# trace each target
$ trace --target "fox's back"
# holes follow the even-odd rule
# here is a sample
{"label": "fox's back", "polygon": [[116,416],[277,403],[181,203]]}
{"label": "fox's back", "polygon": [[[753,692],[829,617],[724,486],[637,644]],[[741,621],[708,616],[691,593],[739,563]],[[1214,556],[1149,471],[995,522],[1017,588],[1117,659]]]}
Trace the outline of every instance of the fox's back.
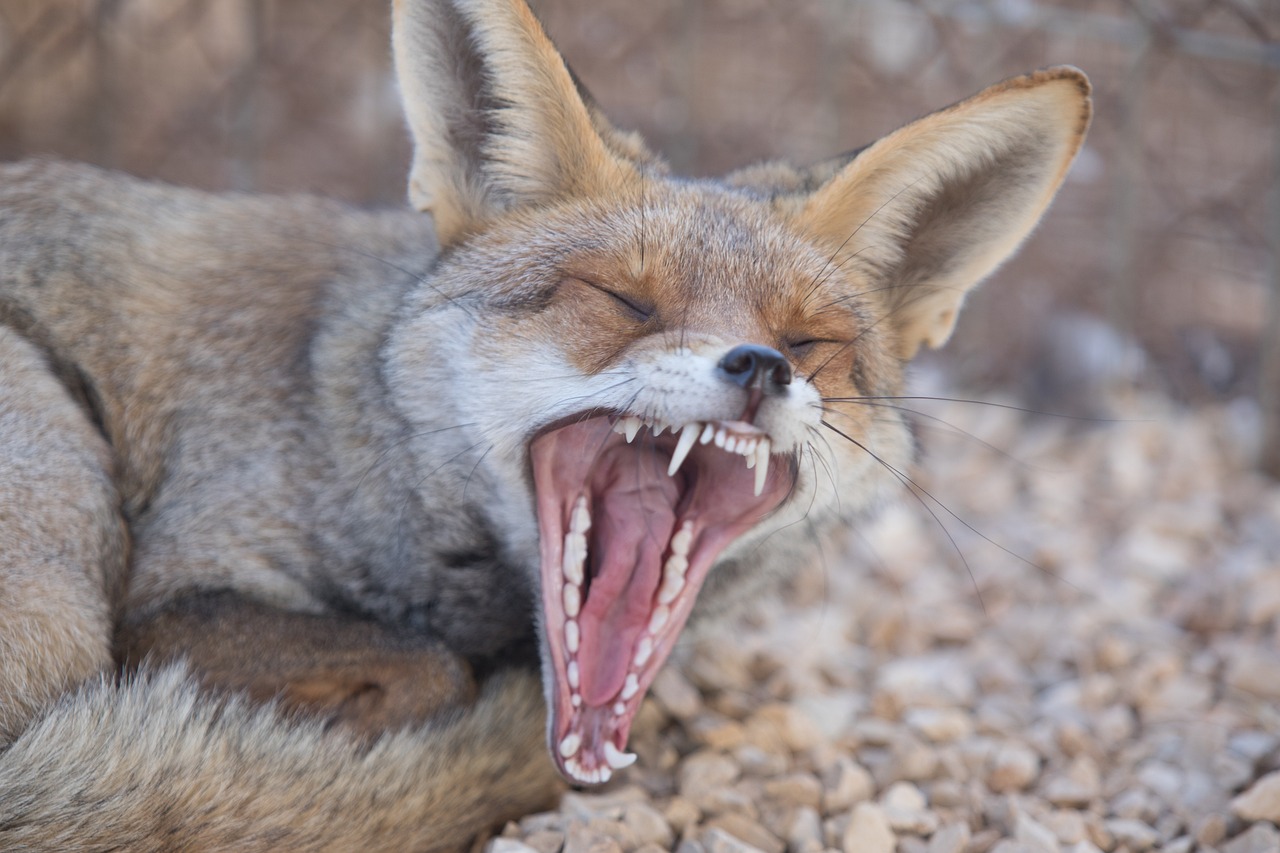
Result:
{"label": "fox's back", "polygon": [[313,340],[356,306],[391,302],[433,263],[435,242],[428,217],[408,212],[367,213],[317,198],[213,194],[148,182],[84,166],[49,161],[0,166],[0,322],[34,343],[66,384],[90,408],[119,455],[125,481],[153,481],[157,473],[147,471],[167,449],[167,435],[186,412],[201,411],[205,424],[216,422],[218,411],[299,411],[313,392]]}

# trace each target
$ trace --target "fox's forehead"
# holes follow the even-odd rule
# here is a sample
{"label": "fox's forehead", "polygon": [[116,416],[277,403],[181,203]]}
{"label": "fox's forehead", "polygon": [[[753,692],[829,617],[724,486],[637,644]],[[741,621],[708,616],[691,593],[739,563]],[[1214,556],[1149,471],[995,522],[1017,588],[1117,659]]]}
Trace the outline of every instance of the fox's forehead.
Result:
{"label": "fox's forehead", "polygon": [[[831,262],[831,254],[776,212],[768,199],[712,183],[671,181],[644,187],[619,200],[575,202],[529,224],[539,232],[541,283],[546,286],[565,276],[581,278],[639,299],[655,309],[678,310],[687,321],[745,307],[769,315],[772,323],[784,322],[787,314],[813,312],[837,298],[841,311],[855,312],[858,308],[857,285],[848,271]],[[522,281],[537,286],[527,274]]]}

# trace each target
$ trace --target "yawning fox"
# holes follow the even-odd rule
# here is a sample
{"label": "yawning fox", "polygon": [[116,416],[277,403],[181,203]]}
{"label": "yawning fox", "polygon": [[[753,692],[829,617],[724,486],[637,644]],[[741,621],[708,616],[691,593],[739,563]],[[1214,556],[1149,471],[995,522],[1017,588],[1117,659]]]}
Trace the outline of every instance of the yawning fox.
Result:
{"label": "yawning fox", "polygon": [[[1089,85],[1079,70],[1058,67],[1005,81],[856,152],[804,169],[768,162],[712,180],[677,178],[637,137],[614,128],[579,85],[522,0],[395,0],[393,52],[415,150],[408,187],[414,212],[369,213],[314,199],[201,194],[71,165],[29,162],[0,169],[0,847],[6,850],[453,849],[495,819],[540,806],[557,791],[551,762],[570,783],[602,783],[636,760],[626,745],[636,710],[687,623],[803,563],[820,538],[891,494],[914,449],[900,414],[873,402],[901,393],[904,365],[921,346],[945,343],[966,293],[1014,250],[1043,213],[1080,146],[1090,117]],[[525,671],[541,669],[541,698]]]}

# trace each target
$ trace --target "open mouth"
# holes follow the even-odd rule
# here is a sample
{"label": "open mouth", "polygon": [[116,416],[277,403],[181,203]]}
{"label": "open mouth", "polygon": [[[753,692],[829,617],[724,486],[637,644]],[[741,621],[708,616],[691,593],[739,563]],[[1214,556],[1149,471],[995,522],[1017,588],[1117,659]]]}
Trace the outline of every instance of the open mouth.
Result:
{"label": "open mouth", "polygon": [[774,456],[769,435],[744,421],[691,422],[676,430],[631,416],[591,416],[541,434],[531,444],[540,533],[544,621],[554,669],[554,697],[551,710],[551,751],[563,775],[578,783],[601,783],[636,759],[625,749],[633,718],[650,683],[670,653],[712,565],[723,550],[782,503],[795,483],[795,468],[790,456]]}

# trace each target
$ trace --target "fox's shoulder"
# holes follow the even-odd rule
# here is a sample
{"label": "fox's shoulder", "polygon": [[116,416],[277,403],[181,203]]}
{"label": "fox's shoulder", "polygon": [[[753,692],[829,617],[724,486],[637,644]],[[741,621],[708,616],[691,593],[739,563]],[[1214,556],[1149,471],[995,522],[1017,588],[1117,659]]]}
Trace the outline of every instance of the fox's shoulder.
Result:
{"label": "fox's shoulder", "polygon": [[366,210],[342,202],[309,195],[269,195],[189,189],[89,166],[46,160],[0,165],[0,307],[7,303],[38,319],[61,313],[58,305],[84,305],[77,316],[122,317],[126,311],[149,316],[166,305],[204,314],[241,309],[251,303],[265,310],[274,299],[306,304],[326,289],[398,288],[426,272],[439,252],[430,217],[412,210]]}

